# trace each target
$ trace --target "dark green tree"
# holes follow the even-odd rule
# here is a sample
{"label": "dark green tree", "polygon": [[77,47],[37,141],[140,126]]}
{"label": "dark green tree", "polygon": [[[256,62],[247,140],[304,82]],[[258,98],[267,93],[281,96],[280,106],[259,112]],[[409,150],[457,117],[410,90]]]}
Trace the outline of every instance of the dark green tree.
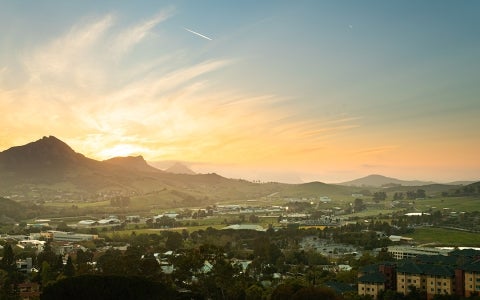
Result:
{"label": "dark green tree", "polygon": [[361,198],[357,198],[354,200],[353,207],[355,212],[357,212],[361,211],[365,209],[365,204],[364,204],[362,199]]}
{"label": "dark green tree", "polygon": [[70,277],[75,275],[75,269],[72,260],[70,256],[68,256],[66,264],[64,268],[63,273],[66,277]]}
{"label": "dark green tree", "polygon": [[165,245],[167,249],[172,250],[176,250],[182,247],[183,245],[183,238],[181,234],[177,232],[172,232],[168,231],[166,232],[167,236],[167,239]]}
{"label": "dark green tree", "polygon": [[373,196],[373,201],[375,201],[377,203],[386,199],[387,197],[386,193],[384,192],[375,192]]}
{"label": "dark green tree", "polygon": [[36,261],[38,266],[41,267],[44,261],[45,262],[46,262],[51,266],[55,265],[57,261],[57,257],[53,251],[51,247],[50,241],[47,241],[44,246],[44,250],[37,255],[37,259]]}
{"label": "dark green tree", "polygon": [[10,244],[8,242],[4,247],[2,260],[1,261],[1,267],[5,270],[9,272],[15,270],[15,259],[13,250]]}
{"label": "dark green tree", "polygon": [[263,295],[264,293],[263,288],[256,284],[254,284],[247,288],[245,292],[245,299],[248,300],[261,300],[263,299]]}
{"label": "dark green tree", "polygon": [[157,276],[160,271],[160,266],[157,261],[153,254],[148,254],[143,257],[140,262],[139,268],[142,275],[148,278],[152,278],[156,276]]}

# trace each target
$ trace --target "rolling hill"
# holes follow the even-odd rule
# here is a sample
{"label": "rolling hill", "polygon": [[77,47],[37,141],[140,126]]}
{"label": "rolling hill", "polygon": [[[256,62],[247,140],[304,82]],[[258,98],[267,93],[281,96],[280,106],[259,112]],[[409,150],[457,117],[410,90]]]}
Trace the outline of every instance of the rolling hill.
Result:
{"label": "rolling hill", "polygon": [[[141,156],[133,157],[118,157],[103,161],[94,160],[76,152],[64,142],[51,135],[22,146],[13,147],[0,153],[0,195],[21,195],[23,201],[36,200],[40,197],[52,197],[59,194],[70,194],[74,192],[82,195],[90,195],[127,193],[131,195],[150,195],[154,202],[166,202],[174,200],[174,205],[202,205],[206,202],[213,203],[223,201],[252,199],[269,195],[275,193],[280,197],[311,197],[327,195],[331,193],[349,195],[351,188],[317,182],[297,185],[293,184],[270,183],[264,184],[235,179],[229,179],[216,174],[187,174],[170,173],[152,167]],[[43,193],[35,192],[39,190]]]}
{"label": "rolling hill", "polygon": [[338,185],[349,186],[355,186],[359,187],[363,186],[368,187],[381,187],[391,185],[414,186],[421,186],[425,185],[436,184],[433,182],[429,182],[414,180],[409,181],[405,180],[401,180],[394,178],[388,177],[381,175],[373,174],[375,175],[371,175],[350,181],[341,183]]}
{"label": "rolling hill", "polygon": [[31,216],[32,210],[19,203],[7,198],[0,197],[0,224],[14,224],[16,220],[20,220]]}

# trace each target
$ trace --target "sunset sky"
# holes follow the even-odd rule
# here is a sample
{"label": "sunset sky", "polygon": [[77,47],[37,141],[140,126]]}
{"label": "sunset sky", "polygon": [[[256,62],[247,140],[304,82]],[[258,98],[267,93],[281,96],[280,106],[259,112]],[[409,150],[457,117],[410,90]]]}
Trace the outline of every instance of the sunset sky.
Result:
{"label": "sunset sky", "polygon": [[404,179],[432,180],[442,182],[480,179],[480,1],[149,1],[0,1],[0,151],[53,134],[87,157],[102,160],[116,156],[141,155],[154,165],[162,166],[162,161],[184,161],[196,172],[216,172],[227,177],[294,182],[305,181],[341,182],[370,174],[379,174]]}

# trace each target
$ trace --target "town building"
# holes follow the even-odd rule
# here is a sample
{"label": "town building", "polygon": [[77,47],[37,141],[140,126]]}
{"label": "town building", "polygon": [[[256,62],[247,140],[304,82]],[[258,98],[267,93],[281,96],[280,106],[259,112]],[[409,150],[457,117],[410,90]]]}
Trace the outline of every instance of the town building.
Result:
{"label": "town building", "polygon": [[447,255],[451,251],[445,249],[435,248],[423,247],[401,246],[389,246],[387,251],[392,255],[392,257],[398,260],[415,258],[420,255]]}
{"label": "town building", "polygon": [[404,259],[394,262],[386,262],[375,265],[370,265],[360,269],[358,276],[358,295],[368,295],[375,299],[385,290],[392,290],[404,295],[410,294],[413,290],[425,296],[425,299],[430,300],[435,297],[442,296],[455,295],[461,297],[468,297],[480,293],[480,251],[469,249],[467,250],[457,250],[451,251],[448,255],[438,254],[434,255],[430,252],[419,254],[412,258]]}

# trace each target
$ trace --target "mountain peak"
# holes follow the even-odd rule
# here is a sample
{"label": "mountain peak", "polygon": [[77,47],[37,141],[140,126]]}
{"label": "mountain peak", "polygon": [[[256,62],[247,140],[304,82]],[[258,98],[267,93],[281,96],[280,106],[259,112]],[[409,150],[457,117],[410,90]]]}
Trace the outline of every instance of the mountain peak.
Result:
{"label": "mountain peak", "polygon": [[165,172],[177,174],[182,174],[195,175],[196,173],[194,172],[189,168],[183,164],[178,162],[175,163],[170,167],[165,170]]}
{"label": "mountain peak", "polygon": [[44,137],[36,141],[20,146],[16,146],[8,149],[0,153],[0,161],[6,166],[18,167],[29,166],[63,166],[78,161],[78,159],[84,158],[84,156],[75,152],[71,147],[59,139],[53,136],[44,136]]}
{"label": "mountain peak", "polygon": [[149,165],[141,155],[138,156],[137,156],[115,157],[104,161],[104,162],[131,169],[134,169],[140,171],[161,171]]}
{"label": "mountain peak", "polygon": [[33,148],[48,147],[51,149],[61,149],[65,151],[72,152],[74,152],[72,148],[66,144],[66,143],[54,136],[45,136],[40,139],[22,146],[12,147],[14,148],[18,148],[22,147],[27,148]]}

